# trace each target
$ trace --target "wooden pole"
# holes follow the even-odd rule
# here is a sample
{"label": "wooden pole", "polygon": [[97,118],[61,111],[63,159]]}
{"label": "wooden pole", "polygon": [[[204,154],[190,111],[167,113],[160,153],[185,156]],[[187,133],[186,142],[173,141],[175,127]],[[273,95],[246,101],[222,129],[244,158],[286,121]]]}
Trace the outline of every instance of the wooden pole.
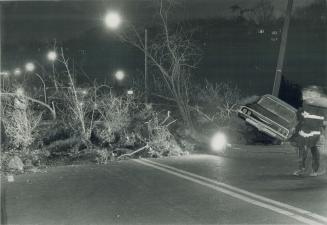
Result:
{"label": "wooden pole", "polygon": [[148,40],[147,29],[145,29],[145,38],[144,42],[145,40],[144,49],[144,77],[145,81],[144,79],[145,85],[144,83],[145,87],[145,103],[148,103],[149,98],[148,87],[148,67],[147,69],[148,61],[147,57],[148,51],[148,42],[147,44]]}
{"label": "wooden pole", "polygon": [[[0,2],[0,93],[1,95],[2,81],[2,57],[1,59],[2,55],[2,31],[3,33],[2,26],[2,5]],[[0,102],[0,106],[1,108],[1,104]]]}
{"label": "wooden pole", "polygon": [[289,28],[290,21],[293,3],[293,0],[288,0],[287,6],[285,19],[284,23],[283,28],[281,39],[280,47],[277,64],[275,74],[274,86],[273,87],[272,95],[278,97],[280,86],[282,74],[283,67],[286,49],[288,32]]}
{"label": "wooden pole", "polygon": [[2,66],[1,68],[2,64],[2,57],[1,59],[2,53],[1,55],[2,51],[2,31],[3,33],[2,26],[2,16],[3,18],[2,13],[3,13],[2,10],[2,5],[0,2],[0,71],[2,71]]}

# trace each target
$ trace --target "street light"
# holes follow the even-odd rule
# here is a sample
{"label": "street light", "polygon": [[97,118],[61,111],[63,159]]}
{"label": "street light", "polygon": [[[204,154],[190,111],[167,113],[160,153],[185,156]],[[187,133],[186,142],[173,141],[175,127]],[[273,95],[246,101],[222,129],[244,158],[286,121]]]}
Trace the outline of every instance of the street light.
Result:
{"label": "street light", "polygon": [[[148,90],[148,47],[148,38],[147,29],[145,29],[144,32],[144,75],[145,81],[144,79],[145,95],[145,102],[148,102],[149,91]],[[107,13],[104,20],[107,27],[111,29],[116,29],[120,26],[121,22],[122,21],[120,16],[117,12],[111,11]]]}
{"label": "street light", "polygon": [[119,70],[115,73],[115,77],[118,81],[122,81],[125,77],[125,75],[124,71],[120,70]]}
{"label": "street light", "polygon": [[[9,77],[10,73],[7,71],[3,71],[1,72],[0,73],[0,89],[3,88],[4,88],[5,84],[5,80],[2,81],[2,79],[7,79]],[[1,95],[1,90],[0,93]]]}
{"label": "street light", "polygon": [[34,63],[30,62],[28,63],[26,63],[25,67],[26,71],[31,72],[33,72],[35,70],[35,66]]}
{"label": "street light", "polygon": [[[43,79],[39,74],[35,72],[34,75],[35,75],[39,78],[43,85],[44,99],[44,103],[47,103],[46,85]],[[30,62],[29,62],[25,64],[25,68],[27,72],[33,72],[35,70],[35,66],[34,63]]]}
{"label": "street light", "polygon": [[4,71],[0,73],[0,76],[1,74],[4,78],[8,78],[10,74],[8,71]]}
{"label": "street light", "polygon": [[57,53],[54,51],[49,51],[47,55],[48,60],[52,62],[54,62],[57,58]]}
{"label": "street light", "polygon": [[20,68],[16,68],[14,71],[14,75],[17,76],[21,75],[21,69]]}
{"label": "street light", "polygon": [[58,56],[57,52],[53,50],[52,50],[47,53],[47,57],[48,61],[50,61],[52,65],[52,74],[55,87],[58,92],[57,78],[56,80],[55,69],[55,61],[57,60]]}
{"label": "street light", "polygon": [[104,20],[106,26],[111,29],[117,29],[121,23],[121,18],[118,12],[111,11],[107,13]]}

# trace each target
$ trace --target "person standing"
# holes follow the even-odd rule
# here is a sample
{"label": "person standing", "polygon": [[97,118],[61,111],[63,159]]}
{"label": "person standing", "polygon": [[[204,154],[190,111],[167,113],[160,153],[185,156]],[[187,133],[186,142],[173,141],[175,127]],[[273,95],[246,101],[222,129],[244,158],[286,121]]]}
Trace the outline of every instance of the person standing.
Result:
{"label": "person standing", "polygon": [[321,135],[323,131],[324,123],[324,109],[326,108],[320,106],[318,99],[322,98],[322,93],[319,87],[315,86],[310,86],[302,90],[303,100],[303,107],[298,110],[298,118],[299,122],[296,131],[297,129],[295,140],[299,149],[299,154],[300,158],[299,163],[299,169],[292,174],[299,176],[304,174],[306,169],[306,165],[307,155],[309,150],[311,151],[312,159],[312,172],[308,175],[313,176],[323,175],[324,171],[319,173],[318,171],[320,166],[320,154],[318,146],[317,147]]}

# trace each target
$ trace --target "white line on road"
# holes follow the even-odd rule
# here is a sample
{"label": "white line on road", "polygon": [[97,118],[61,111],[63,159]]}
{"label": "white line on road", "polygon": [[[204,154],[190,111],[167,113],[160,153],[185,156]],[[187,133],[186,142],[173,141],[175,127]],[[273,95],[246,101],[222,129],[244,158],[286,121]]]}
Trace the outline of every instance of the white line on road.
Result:
{"label": "white line on road", "polygon": [[173,167],[163,164],[145,159],[141,159],[143,160],[156,165],[178,172],[209,182],[231,190],[249,196],[258,200],[263,201],[276,206],[286,208],[284,209],[295,211],[296,213],[303,214],[306,216],[309,216],[320,221],[322,221],[327,224],[327,218],[325,217],[303,209],[286,204],[281,202],[264,197],[247,191],[218,181],[202,176]]}
{"label": "white line on road", "polygon": [[[139,163],[159,170],[193,182],[207,187],[233,197],[244,201],[270,210],[289,217],[306,224],[319,225],[323,225],[323,223],[317,221],[309,218],[305,217],[304,216],[311,215],[313,213],[300,209],[301,212],[306,212],[305,215],[301,215],[287,210],[268,203],[266,199],[271,200],[249,192],[243,191],[249,194],[247,196],[243,193],[238,193],[230,189],[232,188],[227,189],[226,187],[232,187],[232,186],[225,184],[224,185],[228,185],[224,187],[222,186],[223,183],[212,180],[208,178],[172,167],[155,162],[147,160],[141,159],[143,160],[133,160]],[[249,197],[250,193],[252,195],[259,199],[258,197],[264,198],[266,202],[263,202]],[[238,190],[244,191],[243,190],[233,187],[234,188]],[[293,208],[298,209],[297,207],[290,206]],[[288,206],[282,202],[281,204]],[[270,200],[276,202],[278,201]]]}

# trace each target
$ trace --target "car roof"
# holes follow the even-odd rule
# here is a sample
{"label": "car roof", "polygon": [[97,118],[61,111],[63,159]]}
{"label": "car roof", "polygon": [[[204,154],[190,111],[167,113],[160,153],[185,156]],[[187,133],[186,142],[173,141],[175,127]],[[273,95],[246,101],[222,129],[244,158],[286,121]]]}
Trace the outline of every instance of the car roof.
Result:
{"label": "car roof", "polygon": [[284,106],[295,112],[298,110],[296,109],[292,106],[284,101],[274,96],[269,94],[266,94],[262,96],[261,97],[260,99],[264,97],[266,98],[270,98]]}

